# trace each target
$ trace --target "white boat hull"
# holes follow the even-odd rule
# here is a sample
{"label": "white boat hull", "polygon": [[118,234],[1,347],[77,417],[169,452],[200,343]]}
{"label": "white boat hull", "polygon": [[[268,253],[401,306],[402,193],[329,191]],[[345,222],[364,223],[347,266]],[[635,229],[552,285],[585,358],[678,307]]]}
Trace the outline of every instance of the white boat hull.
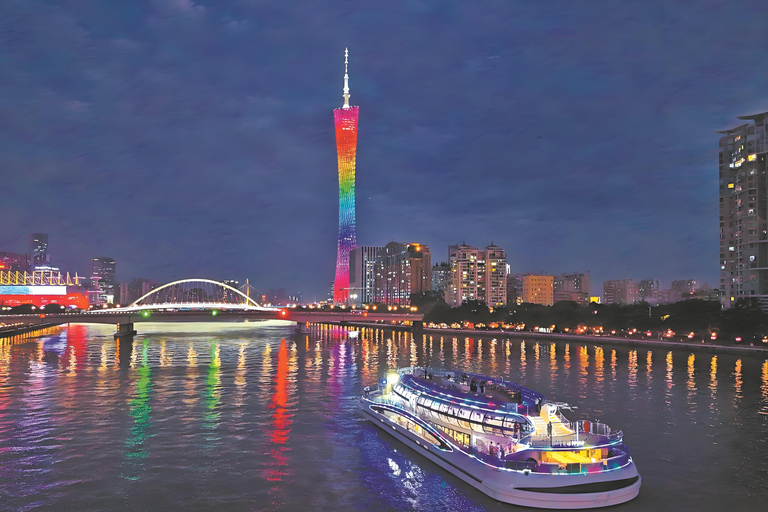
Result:
{"label": "white boat hull", "polygon": [[[452,444],[454,451],[448,452],[426,442],[398,424],[389,420],[369,407],[372,402],[361,398],[360,405],[365,416],[381,429],[415,450],[436,464],[487,495],[501,502],[530,507],[557,509],[579,509],[605,507],[627,502],[638,495],[641,484],[641,479],[632,461],[624,467],[611,471],[589,474],[557,475],[504,469],[488,465],[472,455],[462,451]],[[627,486],[598,492],[584,492],[585,488],[616,485],[623,480]]]}

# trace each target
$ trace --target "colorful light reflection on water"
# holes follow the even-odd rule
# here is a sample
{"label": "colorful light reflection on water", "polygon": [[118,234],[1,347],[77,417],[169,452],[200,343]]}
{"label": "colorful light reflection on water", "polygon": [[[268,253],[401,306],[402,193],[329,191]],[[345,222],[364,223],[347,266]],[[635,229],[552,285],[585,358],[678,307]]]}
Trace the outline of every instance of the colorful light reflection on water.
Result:
{"label": "colorful light reflection on water", "polygon": [[766,497],[766,432],[768,428],[768,358],[557,342],[431,334],[418,336],[378,329],[363,329],[358,339],[349,339],[343,329],[326,326],[298,336],[289,324],[267,323],[224,327],[207,324],[196,329],[165,326],[132,342],[112,340],[110,327],[76,326],[33,342],[0,346],[0,509],[83,510],[430,510],[510,510],[439,469],[360,418],[355,402],[363,386],[374,384],[389,368],[412,364],[456,367],[468,371],[500,374],[579,407],[573,415],[597,418],[623,430],[645,482],[638,499],[614,510],[721,510],[737,502],[741,510],[760,510]]}

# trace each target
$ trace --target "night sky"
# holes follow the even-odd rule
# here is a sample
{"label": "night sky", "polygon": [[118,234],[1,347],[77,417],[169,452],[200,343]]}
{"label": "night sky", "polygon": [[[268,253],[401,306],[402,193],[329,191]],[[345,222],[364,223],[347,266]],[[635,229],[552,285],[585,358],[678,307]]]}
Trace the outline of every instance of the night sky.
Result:
{"label": "night sky", "polygon": [[107,255],[117,260],[119,281],[141,276],[163,282],[185,277],[249,280],[260,290],[278,287],[303,292],[306,299],[324,299],[334,276],[338,222],[338,183],[332,110],[342,105],[344,47],[349,46],[351,103],[360,106],[357,170],[357,244],[382,246],[391,240],[429,244],[434,262],[446,261],[448,244],[498,245],[506,249],[513,273],[591,271],[593,294],[602,294],[602,280],[660,278],[666,288],[676,279],[692,279],[718,286],[718,130],[739,126],[736,116],[768,111],[768,1],[751,1],[532,2],[434,1],[98,0],[3,0],[0,4],[0,251],[28,252],[31,232],[48,232],[53,263],[68,271],[89,272],[89,258]]}

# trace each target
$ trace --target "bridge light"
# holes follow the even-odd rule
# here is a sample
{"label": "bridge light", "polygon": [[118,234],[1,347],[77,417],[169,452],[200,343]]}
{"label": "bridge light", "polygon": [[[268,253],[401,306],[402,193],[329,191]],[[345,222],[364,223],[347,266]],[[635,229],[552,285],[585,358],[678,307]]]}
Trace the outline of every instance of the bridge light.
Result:
{"label": "bridge light", "polygon": [[143,317],[148,317],[150,316],[150,312],[146,310],[141,312]]}
{"label": "bridge light", "polygon": [[281,316],[286,316],[286,314],[287,314],[285,310],[281,310]]}
{"label": "bridge light", "polygon": [[213,310],[212,312],[212,316],[216,316],[218,313],[218,311],[217,310]]}

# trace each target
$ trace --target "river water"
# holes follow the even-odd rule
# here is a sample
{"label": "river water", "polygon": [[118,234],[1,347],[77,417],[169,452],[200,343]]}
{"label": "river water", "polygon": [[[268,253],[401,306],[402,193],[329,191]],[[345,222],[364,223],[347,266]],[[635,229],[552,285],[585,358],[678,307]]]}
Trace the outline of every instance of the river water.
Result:
{"label": "river water", "polygon": [[549,398],[579,406],[571,420],[589,416],[622,430],[644,481],[638,498],[612,510],[765,510],[768,497],[768,359],[763,356],[745,356],[520,339],[427,335],[412,339],[411,334],[369,329],[353,340],[338,328],[315,328],[308,334],[295,334],[293,324],[274,321],[248,324],[141,324],[132,345],[113,341],[111,326],[74,325],[28,343],[0,346],[0,510],[112,511],[121,510],[318,510],[341,511],[414,510],[508,511],[519,508],[495,502],[410,450],[360,417],[355,405],[364,385],[372,385],[392,367],[429,364],[506,377],[544,393]]}

